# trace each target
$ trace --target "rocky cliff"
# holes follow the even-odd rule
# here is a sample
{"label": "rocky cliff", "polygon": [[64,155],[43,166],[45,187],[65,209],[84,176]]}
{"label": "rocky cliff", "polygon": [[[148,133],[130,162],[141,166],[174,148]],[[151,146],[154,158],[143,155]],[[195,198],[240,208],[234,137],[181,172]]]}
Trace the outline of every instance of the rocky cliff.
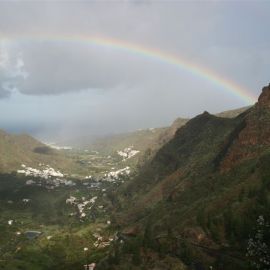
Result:
{"label": "rocky cliff", "polygon": [[[263,88],[261,93],[255,106],[250,109],[242,115],[243,119],[239,125],[235,127],[234,136],[230,142],[226,142],[224,145],[225,149],[227,146],[227,151],[224,159],[221,165],[221,169],[226,170],[232,168],[236,164],[240,163],[245,160],[252,158],[256,156],[264,151],[266,147],[270,145],[270,85]],[[229,146],[225,144],[227,143],[231,144]]]}

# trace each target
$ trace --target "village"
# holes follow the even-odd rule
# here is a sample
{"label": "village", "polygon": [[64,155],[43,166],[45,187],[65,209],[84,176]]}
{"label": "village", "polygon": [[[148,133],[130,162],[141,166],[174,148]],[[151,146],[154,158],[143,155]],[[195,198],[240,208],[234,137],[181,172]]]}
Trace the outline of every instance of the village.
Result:
{"label": "village", "polygon": [[[34,168],[21,163],[21,169],[17,169],[17,174],[26,176],[30,178],[26,181],[26,185],[35,185],[44,187],[47,189],[52,189],[64,186],[70,187],[75,186],[79,183],[74,176],[70,176],[59,171],[47,164],[47,165],[40,163],[38,165],[39,168]],[[125,177],[129,176],[131,173],[131,167],[127,166],[123,168],[116,169],[114,166],[118,164],[116,162],[108,164],[104,167],[106,172],[102,173],[94,173],[94,175],[88,175],[82,178],[80,176],[81,183],[88,188],[98,188],[101,182],[105,181],[113,183],[118,183],[123,182]],[[124,161],[136,155],[140,151],[132,150],[132,146],[123,150],[124,151],[117,151],[118,155],[122,157]],[[93,155],[89,155],[92,161],[98,159],[106,160],[112,157],[105,157]]]}
{"label": "village", "polygon": [[[114,231],[110,229],[112,225],[110,209],[110,196],[109,194],[131,178],[133,174],[133,168],[130,164],[129,160],[139,153],[139,152],[130,147],[115,152],[113,156],[101,154],[97,152],[80,151],[81,157],[86,160],[84,163],[85,168],[89,168],[89,174],[77,176],[66,173],[47,164],[40,163],[36,166],[25,164],[21,164],[15,173],[23,192],[20,196],[17,190],[15,196],[2,201],[8,209],[18,208],[21,211],[10,216],[10,209],[6,214],[2,216],[1,221],[6,226],[6,230],[13,240],[11,241],[9,245],[14,242],[20,249],[27,244],[22,244],[26,239],[34,244],[36,242],[50,245],[58,241],[59,234],[64,228],[55,228],[56,225],[50,225],[51,221],[53,224],[64,223],[66,227],[73,226],[79,230],[80,226],[90,226],[94,228],[91,231],[91,238],[88,243],[81,249],[84,254],[91,252],[108,248],[117,238]],[[57,216],[52,212],[47,212],[46,205],[55,203],[54,201],[60,205],[62,216]],[[95,269],[95,263],[90,261],[89,263],[82,265],[84,269]],[[34,210],[36,215],[42,217],[32,221],[32,217],[27,214]],[[75,153],[70,149],[64,149],[70,153]],[[33,196],[34,192],[39,194],[37,197]],[[98,171],[94,170],[99,167]],[[60,151],[63,149],[56,149]]]}

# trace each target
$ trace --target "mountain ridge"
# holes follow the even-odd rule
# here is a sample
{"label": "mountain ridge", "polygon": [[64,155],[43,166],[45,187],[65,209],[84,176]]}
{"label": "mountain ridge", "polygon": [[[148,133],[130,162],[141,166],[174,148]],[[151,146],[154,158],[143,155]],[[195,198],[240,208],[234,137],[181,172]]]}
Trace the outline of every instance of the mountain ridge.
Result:
{"label": "mountain ridge", "polygon": [[[178,129],[186,124],[190,119],[186,118],[178,117],[172,123],[169,127],[164,127],[147,129],[139,130],[132,132],[124,133],[111,136],[107,136],[99,139],[87,146],[90,150],[99,151],[104,151],[109,154],[116,151],[132,146],[137,150],[141,152],[137,157],[140,165],[153,156],[159,148],[165,144],[171,139],[172,139]],[[243,107],[232,110],[224,111],[220,113],[215,114],[216,116],[226,118],[232,118],[242,113],[251,107],[249,106]]]}
{"label": "mountain ridge", "polygon": [[[128,183],[116,194],[118,201],[115,205],[119,209],[114,213],[116,225],[121,227],[123,233],[132,236],[128,238],[129,245],[137,245],[141,255],[142,265],[148,269],[154,269],[159,263],[152,261],[145,264],[145,256],[149,256],[149,249],[160,256],[176,257],[191,269],[190,261],[199,261],[200,269],[208,269],[212,265],[216,269],[250,269],[246,255],[246,243],[259,215],[270,218],[269,205],[270,186],[269,181],[270,173],[267,165],[270,160],[270,143],[269,139],[270,121],[269,95],[270,87],[264,88],[256,104],[233,118],[218,117],[205,112],[192,119],[177,130],[173,138],[160,148],[152,158],[141,169],[138,175]],[[120,266],[127,267],[133,267],[124,261],[131,255],[119,247],[122,252],[121,256],[126,259],[120,259]],[[223,257],[208,254],[207,249],[214,250],[216,254],[223,253]],[[162,234],[164,240],[157,241]],[[171,269],[178,269],[175,263]],[[111,266],[103,269],[116,269]],[[230,254],[232,249],[236,255]]]}

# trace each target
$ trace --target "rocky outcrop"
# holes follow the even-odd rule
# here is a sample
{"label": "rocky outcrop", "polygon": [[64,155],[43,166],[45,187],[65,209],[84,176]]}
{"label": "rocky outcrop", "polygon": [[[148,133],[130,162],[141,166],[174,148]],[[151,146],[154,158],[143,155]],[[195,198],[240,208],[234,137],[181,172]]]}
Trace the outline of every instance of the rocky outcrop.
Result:
{"label": "rocky outcrop", "polygon": [[247,159],[252,158],[258,155],[264,151],[266,146],[270,146],[270,85],[265,87],[264,87],[256,105],[245,115],[241,124],[243,128],[239,129],[239,133],[235,134],[230,146],[221,165],[221,170],[227,170],[231,168],[235,165]]}
{"label": "rocky outcrop", "polygon": [[270,107],[270,83],[269,85],[263,88],[262,91],[261,95],[259,96],[258,103],[257,105],[259,106],[266,107]]}

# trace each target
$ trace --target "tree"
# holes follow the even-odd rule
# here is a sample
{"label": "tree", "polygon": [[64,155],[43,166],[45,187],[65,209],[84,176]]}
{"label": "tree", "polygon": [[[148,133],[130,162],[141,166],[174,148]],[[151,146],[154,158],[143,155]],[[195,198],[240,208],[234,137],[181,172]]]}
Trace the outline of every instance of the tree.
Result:
{"label": "tree", "polygon": [[255,235],[248,240],[247,253],[246,255],[251,259],[251,263],[254,267],[255,269],[262,270],[269,270],[270,268],[270,238],[269,240],[270,233],[270,229],[269,225],[265,220],[263,216],[262,215],[258,217],[255,231]]}

